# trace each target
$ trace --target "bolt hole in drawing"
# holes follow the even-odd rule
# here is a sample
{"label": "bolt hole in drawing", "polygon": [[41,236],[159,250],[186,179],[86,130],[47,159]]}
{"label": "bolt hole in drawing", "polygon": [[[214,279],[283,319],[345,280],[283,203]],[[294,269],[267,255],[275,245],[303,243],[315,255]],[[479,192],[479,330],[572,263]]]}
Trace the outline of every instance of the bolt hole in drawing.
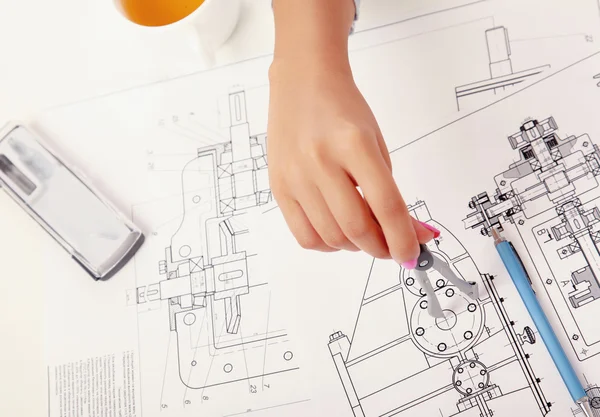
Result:
{"label": "bolt hole in drawing", "polygon": [[[280,318],[271,313],[270,287],[261,274],[253,248],[249,224],[262,213],[261,208],[272,201],[267,172],[266,147],[266,134],[251,134],[247,114],[245,90],[237,90],[229,94],[229,137],[227,141],[200,148],[181,170],[180,185],[181,194],[176,200],[182,214],[179,226],[161,248],[165,257],[157,262],[156,277],[147,278],[150,283],[137,287],[136,294],[140,320],[149,320],[149,312],[162,315],[167,322],[164,328],[149,325],[139,334],[151,341],[163,336],[168,342],[164,384],[179,384],[183,389],[179,400],[184,403],[203,404],[210,398],[214,401],[228,401],[231,391],[219,392],[219,387],[235,384],[249,394],[257,394],[276,385],[274,378],[298,369],[293,348]],[[153,244],[158,247],[164,242],[158,235]],[[163,404],[173,407],[172,403],[161,400]],[[183,123],[178,117],[173,123]],[[144,353],[142,346],[142,365]]]}
{"label": "bolt hole in drawing", "polygon": [[443,318],[434,318],[427,311],[427,300],[412,272],[390,261],[374,260],[369,275],[353,333],[349,337],[339,330],[330,336],[329,347],[332,358],[354,415],[358,417],[393,416],[501,416],[513,415],[514,404],[518,403],[523,416],[544,416],[550,412],[551,405],[547,400],[525,349],[537,342],[531,327],[524,324],[515,325],[494,283],[494,277],[480,272],[470,255],[452,233],[432,218],[424,202],[418,202],[408,208],[414,217],[443,231],[440,238],[428,244],[429,250],[446,263],[458,277],[481,286],[479,297],[473,301],[432,270],[430,277],[436,284],[435,291],[444,314]]}

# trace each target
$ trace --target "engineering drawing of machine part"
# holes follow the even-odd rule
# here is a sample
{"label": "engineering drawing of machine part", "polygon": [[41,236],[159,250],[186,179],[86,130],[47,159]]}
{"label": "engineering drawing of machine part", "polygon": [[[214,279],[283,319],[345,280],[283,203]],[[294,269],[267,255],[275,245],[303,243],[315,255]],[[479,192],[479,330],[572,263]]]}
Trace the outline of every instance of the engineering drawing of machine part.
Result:
{"label": "engineering drawing of machine part", "polygon": [[513,70],[512,55],[508,31],[503,25],[486,30],[485,35],[489,67],[489,79],[463,85],[455,88],[458,109],[460,110],[468,101],[473,101],[479,96],[485,96],[489,94],[495,95],[517,85],[533,80],[541,76],[550,66],[546,65],[516,72]]}
{"label": "engineering drawing of machine part", "polygon": [[[428,312],[426,292],[415,276],[415,270],[407,270],[392,262],[374,260],[366,286],[353,333],[350,337],[341,332],[332,333],[329,340],[330,353],[354,415],[362,417],[402,415],[468,415],[497,416],[496,410],[509,409],[515,401],[521,404],[525,416],[543,416],[549,413],[551,406],[546,398],[524,347],[535,342],[526,329],[518,335],[491,276],[480,273],[472,259],[460,242],[442,225],[432,219],[424,202],[419,202],[409,208],[413,217],[432,225],[442,232],[440,238],[428,243],[428,250],[442,261],[464,282],[473,281],[479,283],[480,289],[477,299],[473,300],[435,270],[431,271],[429,278],[445,317],[432,317]],[[389,367],[388,363],[402,363],[402,367]]]}
{"label": "engineering drawing of machine part", "polygon": [[[520,160],[510,165],[509,169],[495,178],[497,189],[493,199],[486,193],[482,193],[472,198],[469,206],[474,212],[468,215],[464,222],[467,228],[480,228],[483,235],[489,236],[491,227],[497,227],[502,231],[502,221],[518,222],[522,225],[526,219],[530,219],[553,208],[560,214],[564,214],[564,209],[579,205],[577,196],[598,187],[598,177],[600,173],[600,156],[597,145],[593,144],[587,135],[572,136],[562,139],[557,134],[558,127],[553,117],[541,121],[532,120],[523,124],[518,132],[508,137],[511,147],[519,152]],[[578,232],[585,223],[569,222],[570,230]],[[566,215],[565,220],[571,220]]]}
{"label": "engineering drawing of machine part", "polygon": [[[584,360],[600,353],[600,330],[587,318],[600,313],[600,254],[598,247],[600,240],[600,190],[598,179],[600,175],[600,151],[586,134],[561,138],[554,117],[542,121],[532,120],[523,124],[518,132],[508,137],[511,147],[519,153],[521,160],[510,165],[509,169],[495,178],[497,188],[493,199],[485,192],[472,198],[469,206],[473,211],[464,220],[465,228],[479,229],[483,235],[488,235],[491,227],[503,228],[503,224],[508,223],[523,231],[520,235],[526,245],[534,245],[538,247],[532,259],[536,266],[544,287],[553,305],[567,337],[579,359]],[[537,224],[532,227],[526,223],[534,219]]]}
{"label": "engineering drawing of machine part", "polygon": [[[269,313],[268,309],[270,293],[267,285],[252,285],[249,273],[248,235],[250,231],[245,220],[252,210],[271,201],[266,158],[266,135],[251,136],[246,113],[245,92],[229,94],[230,122],[230,141],[198,150],[198,155],[183,168],[182,175],[183,203],[183,219],[165,251],[165,259],[159,263],[159,273],[167,278],[158,283],[138,288],[138,304],[161,300],[168,301],[170,330],[176,333],[177,341],[179,372],[182,382],[189,388],[198,389],[297,369],[285,330],[268,330]],[[252,311],[244,311],[245,300],[252,300]]]}
{"label": "engineering drawing of machine part", "polygon": [[484,364],[477,360],[465,360],[458,365],[454,370],[453,377],[453,384],[457,390],[466,396],[470,396],[474,393],[487,388],[490,384],[489,372]]}
{"label": "engineering drawing of machine part", "polygon": [[476,300],[479,296],[479,290],[476,282],[467,282],[462,279],[458,278],[446,262],[429,251],[426,245],[420,244],[420,252],[415,269],[415,275],[419,283],[426,293],[429,314],[436,318],[445,318],[444,313],[430,280],[427,271],[431,270],[435,270],[451,284],[455,286],[460,291],[465,294],[473,300]]}
{"label": "engineering drawing of machine part", "polygon": [[[596,385],[591,385],[586,391],[587,394],[590,400],[590,404],[592,411],[592,417],[600,417],[600,388]],[[584,413],[580,413],[580,409],[577,409],[577,414],[574,413],[574,417],[582,417]]]}

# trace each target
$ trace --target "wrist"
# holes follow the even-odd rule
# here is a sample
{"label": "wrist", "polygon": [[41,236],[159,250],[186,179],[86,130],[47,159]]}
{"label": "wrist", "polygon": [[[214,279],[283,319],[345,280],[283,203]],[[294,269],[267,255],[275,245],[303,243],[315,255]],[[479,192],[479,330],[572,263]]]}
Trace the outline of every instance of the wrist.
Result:
{"label": "wrist", "polygon": [[292,56],[288,55],[282,56],[275,56],[269,68],[269,79],[271,83],[284,82],[289,82],[293,83],[309,79],[321,79],[329,77],[333,77],[353,79],[351,68],[347,56],[337,58],[331,57],[324,57],[315,54],[304,57],[302,56]]}
{"label": "wrist", "polygon": [[314,33],[310,34],[304,34],[299,31],[295,31],[291,28],[287,28],[284,33],[277,34],[273,58],[277,62],[286,62],[295,63],[301,68],[315,68],[326,67],[337,68],[340,70],[350,69],[347,38],[337,38],[324,34],[321,37]]}
{"label": "wrist", "polygon": [[348,38],[355,14],[354,2],[350,0],[274,0],[273,5],[275,20],[275,39],[274,62],[281,63],[289,63],[284,65],[275,65],[275,67],[297,65],[299,70],[317,70],[329,68],[338,71],[348,72],[350,68],[348,56]]}

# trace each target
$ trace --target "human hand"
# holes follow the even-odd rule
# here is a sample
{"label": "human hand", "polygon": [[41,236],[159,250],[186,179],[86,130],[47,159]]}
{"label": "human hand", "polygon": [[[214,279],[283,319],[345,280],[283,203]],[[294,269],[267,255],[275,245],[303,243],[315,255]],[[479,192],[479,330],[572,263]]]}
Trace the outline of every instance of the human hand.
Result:
{"label": "human hand", "polygon": [[348,66],[304,65],[286,61],[273,62],[270,72],[271,87],[267,146],[271,189],[291,231],[302,247],[321,251],[362,250],[376,258],[392,258],[407,268],[414,269],[419,252],[419,243],[425,243],[439,235],[439,231],[411,217],[392,175],[392,169],[388,151],[374,115],[355,84]]}

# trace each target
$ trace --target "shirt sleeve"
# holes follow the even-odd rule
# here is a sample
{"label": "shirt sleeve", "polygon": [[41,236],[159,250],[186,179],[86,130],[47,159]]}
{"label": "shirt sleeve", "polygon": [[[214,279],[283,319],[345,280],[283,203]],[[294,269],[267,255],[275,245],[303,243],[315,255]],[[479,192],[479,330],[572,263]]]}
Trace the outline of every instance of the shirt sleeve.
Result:
{"label": "shirt sleeve", "polygon": [[[350,34],[354,33],[354,30],[355,22],[359,19],[360,5],[361,0],[353,0],[353,1],[355,5],[355,14],[354,21],[351,28],[350,33]],[[273,0],[271,0],[271,7],[272,5]]]}
{"label": "shirt sleeve", "polygon": [[355,24],[358,19],[359,19],[360,5],[361,0],[353,0],[355,5],[355,14],[354,21],[351,28],[350,34],[352,34],[354,31]]}

